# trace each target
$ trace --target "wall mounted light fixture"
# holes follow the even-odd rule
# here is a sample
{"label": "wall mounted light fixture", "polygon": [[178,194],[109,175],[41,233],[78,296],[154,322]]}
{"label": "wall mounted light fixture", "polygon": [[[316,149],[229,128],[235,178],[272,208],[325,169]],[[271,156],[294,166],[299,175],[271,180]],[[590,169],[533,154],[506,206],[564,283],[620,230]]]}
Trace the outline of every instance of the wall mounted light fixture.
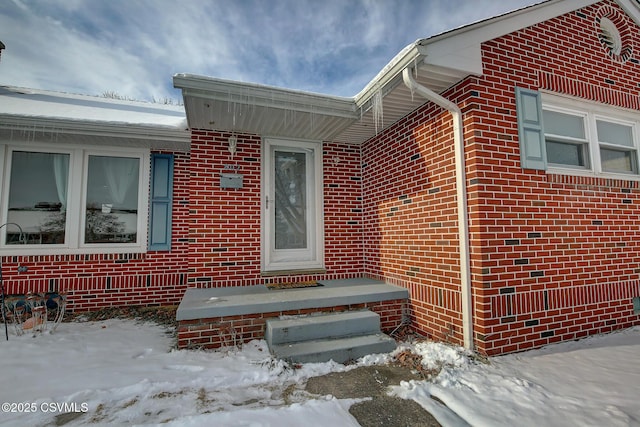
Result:
{"label": "wall mounted light fixture", "polygon": [[237,138],[235,135],[231,135],[233,136],[229,137],[228,144],[228,150],[231,154],[232,159],[233,158],[236,152],[237,146]]}

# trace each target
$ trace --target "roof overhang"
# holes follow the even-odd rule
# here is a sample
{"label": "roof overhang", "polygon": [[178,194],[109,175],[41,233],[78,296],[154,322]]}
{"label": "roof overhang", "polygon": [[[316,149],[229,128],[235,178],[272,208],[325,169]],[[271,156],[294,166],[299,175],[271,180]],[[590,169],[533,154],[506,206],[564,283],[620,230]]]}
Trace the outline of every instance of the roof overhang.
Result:
{"label": "roof overhang", "polygon": [[316,140],[332,140],[354,121],[358,118],[352,98],[343,98],[274,87],[187,74],[178,74],[173,77],[174,86],[182,90],[188,122],[191,128],[212,129],[234,132]]}
{"label": "roof overhang", "polygon": [[181,151],[188,151],[190,146],[190,134],[186,131],[179,131],[172,129],[163,129],[151,126],[143,126],[118,123],[105,123],[97,124],[92,122],[68,121],[57,119],[0,115],[0,141],[11,142],[29,141],[31,143],[55,143],[60,144],[141,147],[156,149],[169,149]]}
{"label": "roof overhang", "polygon": [[190,133],[181,107],[160,105],[140,102],[108,99],[97,97],[4,86],[0,88],[0,141],[22,143],[52,143],[61,144],[142,147],[157,149],[190,150]]}
{"label": "roof overhang", "polygon": [[[441,93],[468,76],[483,75],[482,43],[518,30],[596,3],[601,0],[549,0],[412,43],[396,55],[361,92],[351,98],[339,97],[188,74],[176,74],[173,79],[175,87],[182,90],[189,127],[194,128],[312,140],[335,141],[358,144],[367,140],[423,104],[425,99],[414,95],[402,82],[402,71],[410,67],[417,83],[437,93]],[[640,8],[635,0],[616,0],[635,21],[640,23]]]}
{"label": "roof overhang", "polygon": [[[418,97],[413,98],[408,88],[402,84],[402,70],[408,66],[417,66],[417,80],[422,84],[440,92],[466,76],[458,70],[425,64],[421,46],[413,43],[394,58],[362,92],[351,98],[333,96],[188,74],[175,74],[174,86],[182,90],[189,127],[239,133],[251,133],[265,136],[328,141],[337,141],[357,144],[362,143],[422,104],[424,100]],[[377,94],[382,101],[383,114],[377,117],[374,106]]]}

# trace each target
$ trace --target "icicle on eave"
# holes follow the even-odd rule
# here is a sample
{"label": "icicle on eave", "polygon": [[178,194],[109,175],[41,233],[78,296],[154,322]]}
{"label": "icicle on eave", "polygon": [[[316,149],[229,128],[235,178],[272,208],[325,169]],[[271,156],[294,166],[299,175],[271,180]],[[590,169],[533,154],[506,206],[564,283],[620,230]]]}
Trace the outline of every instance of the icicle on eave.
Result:
{"label": "icicle on eave", "polygon": [[237,115],[236,114],[237,109],[237,105],[234,101],[233,108],[232,125],[232,129],[235,130],[236,126],[236,119]]}
{"label": "icicle on eave", "polygon": [[383,102],[382,89],[380,88],[374,95],[372,99],[372,112],[374,124],[375,132],[376,136],[378,133],[378,129],[382,130],[383,124]]}
{"label": "icicle on eave", "polygon": [[316,117],[315,108],[312,104],[310,107],[310,129],[311,133],[314,133],[316,129],[316,121],[315,123]]}

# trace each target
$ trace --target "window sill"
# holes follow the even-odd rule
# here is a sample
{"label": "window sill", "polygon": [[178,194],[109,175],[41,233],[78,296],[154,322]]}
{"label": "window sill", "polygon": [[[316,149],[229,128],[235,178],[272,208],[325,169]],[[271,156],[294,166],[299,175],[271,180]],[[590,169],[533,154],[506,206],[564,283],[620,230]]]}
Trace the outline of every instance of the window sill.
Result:
{"label": "window sill", "polygon": [[594,178],[611,179],[629,181],[640,181],[640,175],[636,174],[612,173],[608,172],[598,173],[588,170],[570,169],[554,168],[550,168],[546,170],[546,175],[557,175],[568,176],[585,177]]}
{"label": "window sill", "polygon": [[283,276],[296,275],[325,274],[327,272],[325,268],[320,268],[316,269],[298,269],[300,270],[294,269],[279,270],[269,271],[263,271],[260,273],[262,277]]}

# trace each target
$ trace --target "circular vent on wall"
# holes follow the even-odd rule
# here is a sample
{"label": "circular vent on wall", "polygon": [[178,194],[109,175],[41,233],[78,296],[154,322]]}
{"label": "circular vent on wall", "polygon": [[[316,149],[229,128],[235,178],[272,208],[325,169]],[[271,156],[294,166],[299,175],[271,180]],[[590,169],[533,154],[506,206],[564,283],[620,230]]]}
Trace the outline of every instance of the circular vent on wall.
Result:
{"label": "circular vent on wall", "polygon": [[629,28],[624,15],[610,6],[604,6],[598,10],[595,23],[599,40],[608,55],[614,59],[623,62],[627,61],[632,55],[632,49],[631,40],[629,36]]}
{"label": "circular vent on wall", "polygon": [[620,55],[622,48],[622,43],[621,39],[620,34],[615,25],[611,20],[606,17],[600,18],[600,32],[599,37],[605,48],[614,55]]}

